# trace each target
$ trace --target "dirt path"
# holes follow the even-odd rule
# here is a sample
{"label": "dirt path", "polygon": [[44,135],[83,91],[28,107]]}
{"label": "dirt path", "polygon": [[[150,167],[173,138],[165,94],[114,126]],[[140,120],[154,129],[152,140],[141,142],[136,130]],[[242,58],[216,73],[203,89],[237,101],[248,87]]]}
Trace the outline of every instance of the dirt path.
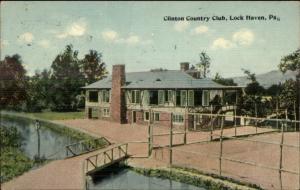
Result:
{"label": "dirt path", "polygon": [[[17,189],[81,189],[83,186],[83,160],[90,155],[97,153],[95,152],[69,159],[54,161],[38,169],[30,171],[2,185],[2,188],[6,190]],[[119,143],[137,141],[142,141],[147,142],[148,138],[148,130],[147,126],[132,125],[128,124],[122,125],[105,121],[81,119],[77,119],[75,120],[61,120],[56,122],[92,135],[95,136],[103,136],[112,142]],[[153,156],[149,159],[137,158],[128,160],[131,165],[142,166],[146,168],[155,167],[167,167],[168,163],[159,160]],[[147,156],[148,146],[146,143],[130,143],[128,149],[129,154],[135,156],[140,156],[144,157]],[[202,141],[208,141],[210,138],[210,132],[191,132],[187,134],[187,143],[192,143]],[[154,144],[161,146],[165,146],[169,144],[169,135],[165,136],[153,137]],[[255,127],[242,127],[238,129],[238,135],[255,134]],[[180,163],[190,164],[191,167],[202,169],[201,167],[198,167],[197,162],[190,162],[191,160],[181,156],[177,156]],[[152,132],[155,134],[169,133],[169,129],[162,127],[155,127]],[[183,142],[183,135],[175,135],[173,143],[178,144]],[[227,136],[234,136],[234,129],[225,129],[223,133]],[[270,132],[270,129],[258,129],[258,133]],[[186,145],[181,148],[189,150],[188,146],[194,146],[192,145]],[[220,131],[215,131],[216,136]]]}

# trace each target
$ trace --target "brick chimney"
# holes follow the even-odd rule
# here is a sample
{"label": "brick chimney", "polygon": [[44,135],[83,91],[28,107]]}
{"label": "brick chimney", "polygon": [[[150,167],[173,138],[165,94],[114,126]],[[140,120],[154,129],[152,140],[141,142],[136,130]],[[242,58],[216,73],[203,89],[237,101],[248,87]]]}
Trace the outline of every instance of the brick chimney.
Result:
{"label": "brick chimney", "polygon": [[181,71],[185,71],[189,70],[189,62],[181,62],[180,65],[180,69]]}
{"label": "brick chimney", "polygon": [[111,114],[111,120],[115,122],[121,123],[125,123],[126,121],[126,115],[125,96],[125,92],[121,87],[125,84],[126,80],[125,73],[125,65],[113,65],[112,74],[112,79],[111,98],[110,110]]}

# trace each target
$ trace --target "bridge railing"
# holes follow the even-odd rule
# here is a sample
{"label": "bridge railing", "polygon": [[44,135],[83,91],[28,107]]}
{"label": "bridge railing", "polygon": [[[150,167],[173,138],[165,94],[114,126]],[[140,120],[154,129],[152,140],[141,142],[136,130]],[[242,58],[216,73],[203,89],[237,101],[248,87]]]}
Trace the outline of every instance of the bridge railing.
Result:
{"label": "bridge railing", "polygon": [[128,157],[127,151],[128,153],[128,143],[123,143],[125,144],[121,144],[115,145],[113,146],[108,149],[104,150],[99,153],[86,158],[85,163],[85,174],[88,175],[93,172],[100,170],[119,161]]}
{"label": "bridge railing", "polygon": [[66,158],[76,156],[92,151],[102,148],[111,144],[105,137],[100,137],[102,138],[99,138],[91,140],[84,140],[65,146],[66,152]]}

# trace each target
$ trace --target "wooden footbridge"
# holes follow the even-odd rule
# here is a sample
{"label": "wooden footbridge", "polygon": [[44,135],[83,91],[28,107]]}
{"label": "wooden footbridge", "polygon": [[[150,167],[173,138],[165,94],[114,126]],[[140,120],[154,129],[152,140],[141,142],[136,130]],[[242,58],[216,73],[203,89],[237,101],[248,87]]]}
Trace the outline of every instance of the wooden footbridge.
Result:
{"label": "wooden footbridge", "polygon": [[122,144],[118,144],[110,146],[109,149],[106,149],[100,152],[85,159],[84,163],[85,171],[84,173],[87,175],[90,175],[96,172],[112,165],[118,162],[125,160],[128,156],[127,152],[128,148],[128,143],[124,143]]}
{"label": "wooden footbridge", "polygon": [[[102,138],[98,138],[91,141],[82,141],[68,145],[65,147],[66,151],[66,158],[70,158],[75,157],[80,155],[94,152],[94,154],[85,158],[84,163],[85,170],[84,173],[86,175],[90,175],[100,170],[110,166],[116,163],[126,159],[128,156],[128,143],[116,144],[112,145],[105,137],[100,137]],[[102,148],[102,150],[95,152],[96,150],[100,149]]]}

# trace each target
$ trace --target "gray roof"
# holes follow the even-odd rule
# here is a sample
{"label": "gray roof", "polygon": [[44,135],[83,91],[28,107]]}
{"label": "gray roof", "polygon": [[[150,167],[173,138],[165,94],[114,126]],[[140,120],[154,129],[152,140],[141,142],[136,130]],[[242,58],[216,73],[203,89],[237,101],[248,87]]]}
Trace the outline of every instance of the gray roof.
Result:
{"label": "gray roof", "polygon": [[[140,72],[136,72],[126,73],[126,84],[121,88],[130,89],[195,89],[199,88],[210,89],[222,89],[226,88],[226,89],[230,88],[234,89],[241,88],[236,86],[227,86],[221,85],[207,78],[203,79],[196,79],[191,76],[183,71],[173,70],[166,71],[156,71]],[[111,76],[106,77],[108,78],[103,79],[82,88],[89,89],[107,89],[111,88],[112,82]]]}

